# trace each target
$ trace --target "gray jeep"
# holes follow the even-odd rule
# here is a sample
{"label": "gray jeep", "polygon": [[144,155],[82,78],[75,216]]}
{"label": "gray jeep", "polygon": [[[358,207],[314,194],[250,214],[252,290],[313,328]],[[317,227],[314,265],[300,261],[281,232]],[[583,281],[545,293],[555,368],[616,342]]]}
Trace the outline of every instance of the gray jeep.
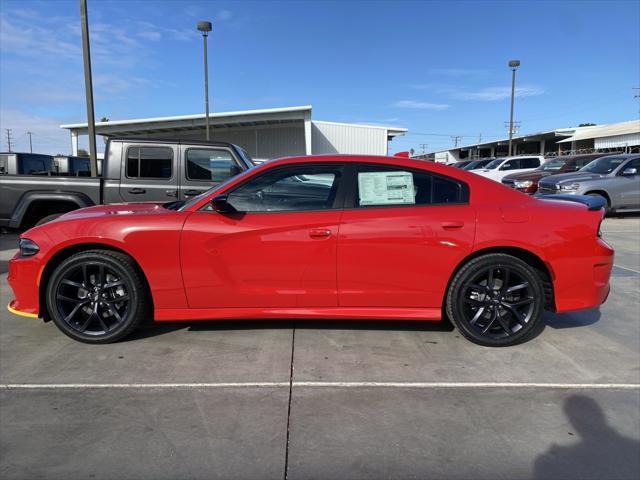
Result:
{"label": "gray jeep", "polygon": [[606,202],[606,212],[640,211],[640,154],[623,154],[598,158],[576,172],[552,175],[540,180],[538,194],[542,195],[551,194],[598,195],[605,198]]}

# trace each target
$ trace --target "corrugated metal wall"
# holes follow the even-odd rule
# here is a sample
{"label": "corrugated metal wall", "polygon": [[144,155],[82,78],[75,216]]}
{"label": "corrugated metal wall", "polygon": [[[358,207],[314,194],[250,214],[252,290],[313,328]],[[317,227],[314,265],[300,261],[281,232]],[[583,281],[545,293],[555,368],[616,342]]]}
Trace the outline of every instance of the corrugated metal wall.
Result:
{"label": "corrugated metal wall", "polygon": [[[233,143],[240,146],[246,150],[253,159],[268,159],[296,155],[305,155],[304,122],[300,121],[278,125],[251,126],[229,129],[220,129],[216,128],[211,130],[211,138],[215,141],[221,141]],[[140,137],[205,140],[205,129],[198,129],[189,131],[150,134],[141,134]]]}
{"label": "corrugated metal wall", "polygon": [[328,122],[312,121],[312,150],[313,154],[333,154],[337,153],[346,154],[356,154],[387,155],[387,130],[383,128],[374,128],[363,126],[339,124]]}
{"label": "corrugated metal wall", "polygon": [[621,135],[598,138],[594,139],[594,148],[598,149],[605,148],[610,148],[630,146],[636,146],[640,145],[640,133],[633,133],[631,134]]}

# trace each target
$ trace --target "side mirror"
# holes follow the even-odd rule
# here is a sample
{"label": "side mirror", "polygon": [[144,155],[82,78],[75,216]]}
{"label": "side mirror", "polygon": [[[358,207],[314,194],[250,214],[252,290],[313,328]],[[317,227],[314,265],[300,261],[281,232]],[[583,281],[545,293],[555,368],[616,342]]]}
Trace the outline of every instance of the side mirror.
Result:
{"label": "side mirror", "polygon": [[226,195],[219,195],[211,199],[210,203],[214,211],[223,214],[230,213],[235,211],[231,204],[228,203],[228,199]]}
{"label": "side mirror", "polygon": [[630,168],[625,168],[621,173],[622,176],[633,176],[638,174],[636,173],[638,173],[636,168],[628,167]]}

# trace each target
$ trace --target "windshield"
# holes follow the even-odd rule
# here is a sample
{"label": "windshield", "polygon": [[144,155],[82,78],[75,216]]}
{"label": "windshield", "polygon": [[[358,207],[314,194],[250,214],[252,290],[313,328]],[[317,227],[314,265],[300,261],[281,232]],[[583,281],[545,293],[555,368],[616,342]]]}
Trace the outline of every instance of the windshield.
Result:
{"label": "windshield", "polygon": [[539,166],[539,170],[546,171],[560,170],[562,167],[566,162],[566,160],[558,158],[549,161],[544,164],[540,167]]}
{"label": "windshield", "polygon": [[619,166],[627,159],[624,157],[617,157],[602,157],[590,163],[578,171],[600,174],[608,174],[615,170]]}
{"label": "windshield", "polygon": [[483,168],[490,169],[495,169],[502,164],[505,159],[503,158],[499,158],[492,161]]}

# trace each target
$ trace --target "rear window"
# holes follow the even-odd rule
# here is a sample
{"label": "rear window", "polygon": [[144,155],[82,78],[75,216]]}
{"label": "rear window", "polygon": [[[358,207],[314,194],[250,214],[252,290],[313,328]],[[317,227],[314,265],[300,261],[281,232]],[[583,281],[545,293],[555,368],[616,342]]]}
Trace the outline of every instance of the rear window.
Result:
{"label": "rear window", "polygon": [[131,178],[167,179],[172,177],[173,155],[173,149],[165,147],[130,147],[127,152],[126,177]]}
{"label": "rear window", "polygon": [[373,166],[361,166],[358,172],[358,196],[356,205],[361,207],[395,205],[424,205],[464,203],[468,201],[468,190],[465,184],[451,178],[424,172],[391,167]]}

